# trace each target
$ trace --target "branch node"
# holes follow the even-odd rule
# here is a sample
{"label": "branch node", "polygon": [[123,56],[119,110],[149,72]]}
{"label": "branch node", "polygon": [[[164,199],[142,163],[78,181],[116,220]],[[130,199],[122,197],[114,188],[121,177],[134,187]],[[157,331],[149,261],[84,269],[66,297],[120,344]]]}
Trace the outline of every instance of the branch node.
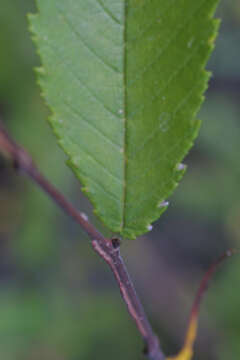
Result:
{"label": "branch node", "polygon": [[119,248],[121,244],[121,242],[119,238],[115,238],[115,237],[111,239],[112,245],[114,249],[119,249]]}

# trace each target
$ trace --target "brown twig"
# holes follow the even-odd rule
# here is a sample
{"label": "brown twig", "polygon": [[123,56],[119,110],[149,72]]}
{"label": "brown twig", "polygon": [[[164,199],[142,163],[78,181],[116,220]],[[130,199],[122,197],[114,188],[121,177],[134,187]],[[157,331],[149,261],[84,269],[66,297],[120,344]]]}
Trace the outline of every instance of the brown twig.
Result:
{"label": "brown twig", "polygon": [[179,354],[173,357],[169,357],[165,360],[191,360],[193,356],[193,348],[196,340],[198,324],[198,320],[200,307],[203,297],[208,289],[209,283],[213,275],[216,271],[219,265],[227,258],[233,255],[239,251],[230,249],[222,255],[213,263],[205,274],[201,282],[195,297],[192,307],[190,315],[187,329],[185,337],[184,344]]}
{"label": "brown twig", "polygon": [[138,329],[144,340],[146,346],[145,355],[151,360],[164,360],[165,357],[160,347],[158,339],[154,333],[144,311],[143,307],[139,299],[120,253],[119,242],[117,239],[112,240],[105,238],[63,195],[63,194],[54,187],[40,172],[29,154],[11,138],[1,123],[0,123],[0,151],[6,155],[13,162],[14,166],[34,181],[66,214],[74,219],[86,232],[90,238],[94,249],[103,260],[108,264],[112,271],[118,284],[121,294],[130,315],[135,322]]}
{"label": "brown twig", "polygon": [[189,322],[190,320],[198,315],[200,309],[200,305],[202,301],[202,299],[208,288],[210,280],[211,280],[219,265],[221,265],[227,258],[232,256],[237,253],[237,250],[233,249],[229,249],[224,253],[213,263],[205,274],[201,282],[199,287],[191,310],[190,318]]}

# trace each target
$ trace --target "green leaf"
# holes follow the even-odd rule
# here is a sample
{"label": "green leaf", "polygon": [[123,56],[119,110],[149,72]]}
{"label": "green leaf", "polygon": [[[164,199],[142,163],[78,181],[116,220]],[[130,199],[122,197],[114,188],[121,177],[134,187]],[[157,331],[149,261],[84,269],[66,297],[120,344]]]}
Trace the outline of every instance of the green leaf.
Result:
{"label": "green leaf", "polygon": [[173,191],[184,171],[184,167],[179,165],[191,146],[199,127],[196,115],[202,102],[209,75],[204,69],[212,48],[218,25],[217,21],[212,19],[218,0],[77,0],[38,0],[39,14],[31,16],[31,28],[44,66],[38,70],[39,78],[44,97],[53,112],[50,121],[60,144],[68,156],[70,164],[83,185],[83,189],[94,205],[96,213],[113,232],[119,233],[124,237],[133,238],[149,230],[153,221],[157,219],[166,207],[164,201]]}

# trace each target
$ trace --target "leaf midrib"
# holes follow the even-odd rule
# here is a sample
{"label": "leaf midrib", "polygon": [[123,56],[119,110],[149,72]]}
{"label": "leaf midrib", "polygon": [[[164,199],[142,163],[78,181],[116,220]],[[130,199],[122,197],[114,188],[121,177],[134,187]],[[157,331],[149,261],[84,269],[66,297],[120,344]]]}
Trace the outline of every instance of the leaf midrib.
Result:
{"label": "leaf midrib", "polygon": [[127,0],[125,0],[124,3],[124,11],[123,9],[124,15],[124,19],[123,23],[124,27],[123,34],[123,85],[124,92],[123,97],[124,110],[123,108],[124,122],[124,128],[123,155],[124,166],[123,169],[123,195],[122,216],[122,220],[120,232],[123,232],[125,225],[126,203],[127,185],[127,58],[126,54],[127,50],[127,9],[128,7]]}

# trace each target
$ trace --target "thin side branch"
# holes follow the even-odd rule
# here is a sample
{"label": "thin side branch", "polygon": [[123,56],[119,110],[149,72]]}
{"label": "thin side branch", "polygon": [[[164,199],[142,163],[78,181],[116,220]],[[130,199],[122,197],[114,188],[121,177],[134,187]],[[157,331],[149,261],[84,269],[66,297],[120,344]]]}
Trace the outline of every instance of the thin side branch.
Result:
{"label": "thin side branch", "polygon": [[192,360],[194,353],[194,346],[196,339],[198,327],[198,320],[201,302],[208,288],[210,280],[211,280],[219,265],[221,265],[224,261],[224,260],[238,252],[234,249],[230,249],[222,255],[210,266],[208,270],[205,274],[201,282],[195,297],[192,307],[190,315],[187,329],[185,337],[184,344],[179,354],[173,357],[169,357],[165,360]]}
{"label": "thin side branch", "polygon": [[40,172],[29,154],[22,147],[15,143],[4,128],[0,123],[0,151],[11,160],[16,168],[23,173],[24,173],[38,185],[66,214],[74,219],[90,237],[93,248],[104,261],[108,264],[112,271],[119,287],[123,299],[130,315],[134,321],[140,333],[144,340],[146,347],[145,354],[149,360],[164,360],[165,357],[160,347],[158,339],[154,333],[149,322],[139,299],[120,253],[120,242],[116,239],[111,240],[106,238],[64,197],[62,193],[55,188]]}

